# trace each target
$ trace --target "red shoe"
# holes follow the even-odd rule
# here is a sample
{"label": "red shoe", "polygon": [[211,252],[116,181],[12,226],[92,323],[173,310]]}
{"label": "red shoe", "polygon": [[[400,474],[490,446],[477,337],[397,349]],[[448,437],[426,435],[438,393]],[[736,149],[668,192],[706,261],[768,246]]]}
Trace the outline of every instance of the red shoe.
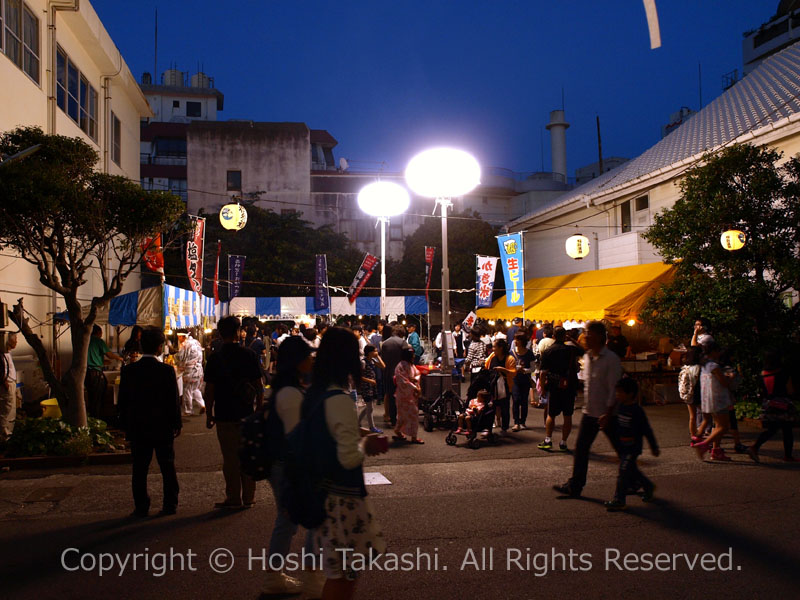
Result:
{"label": "red shoe", "polygon": [[733,460],[727,456],[722,448],[714,448],[711,452],[711,460],[716,461],[723,461],[723,462]]}
{"label": "red shoe", "polygon": [[692,435],[690,445],[692,445],[696,443],[699,443],[703,441],[703,437]]}

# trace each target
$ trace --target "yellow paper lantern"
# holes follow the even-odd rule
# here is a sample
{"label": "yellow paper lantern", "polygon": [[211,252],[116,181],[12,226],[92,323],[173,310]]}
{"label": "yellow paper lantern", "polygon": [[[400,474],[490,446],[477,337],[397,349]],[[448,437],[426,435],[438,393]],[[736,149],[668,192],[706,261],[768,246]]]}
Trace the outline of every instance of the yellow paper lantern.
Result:
{"label": "yellow paper lantern", "polygon": [[220,211],[219,216],[220,222],[223,227],[228,230],[234,230],[238,231],[244,228],[247,222],[247,213],[244,207],[239,204],[232,204],[225,204]]}
{"label": "yellow paper lantern", "polygon": [[589,253],[589,242],[588,238],[580,234],[576,234],[568,238],[565,245],[567,255],[576,260],[584,259]]}
{"label": "yellow paper lantern", "polygon": [[727,230],[721,236],[721,243],[723,248],[729,251],[733,251],[740,250],[746,243],[746,236],[742,231],[736,230]]}

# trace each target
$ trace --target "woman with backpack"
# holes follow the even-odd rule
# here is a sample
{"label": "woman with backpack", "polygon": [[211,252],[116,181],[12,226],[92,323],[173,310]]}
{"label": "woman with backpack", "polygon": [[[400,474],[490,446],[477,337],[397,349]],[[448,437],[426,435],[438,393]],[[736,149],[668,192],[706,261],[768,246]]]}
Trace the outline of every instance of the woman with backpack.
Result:
{"label": "woman with backpack", "polygon": [[[276,435],[284,435],[294,429],[300,420],[304,393],[301,381],[312,371],[312,350],[302,337],[290,337],[283,342],[277,351],[276,375],[273,381],[268,409],[275,411],[282,426],[272,433]],[[271,562],[276,557],[281,557],[280,564],[284,564],[298,526],[292,522],[286,509],[280,500],[280,491],[283,486],[283,476],[284,464],[279,460],[274,460],[271,467],[269,481],[276,503],[277,513],[269,544],[269,554]],[[309,570],[304,566],[300,581],[279,570],[267,572],[265,594],[291,594],[303,591],[310,597],[320,597],[323,582],[317,571]],[[307,554],[312,555],[315,551],[313,530],[306,533],[304,547]]]}
{"label": "woman with backpack", "polygon": [[371,456],[387,451],[386,439],[359,428],[356,407],[347,391],[352,383],[357,386],[362,378],[358,342],[349,330],[333,326],[323,336],[313,367],[312,384],[306,394],[302,409],[303,426],[308,433],[311,452],[308,479],[320,479],[319,487],[325,493],[323,504],[324,519],[315,532],[315,548],[322,549],[323,562],[322,567],[326,580],[322,595],[324,599],[348,599],[353,597],[357,572],[349,561],[344,560],[343,555],[368,557],[385,551],[385,540],[367,497],[362,464],[365,455]]}

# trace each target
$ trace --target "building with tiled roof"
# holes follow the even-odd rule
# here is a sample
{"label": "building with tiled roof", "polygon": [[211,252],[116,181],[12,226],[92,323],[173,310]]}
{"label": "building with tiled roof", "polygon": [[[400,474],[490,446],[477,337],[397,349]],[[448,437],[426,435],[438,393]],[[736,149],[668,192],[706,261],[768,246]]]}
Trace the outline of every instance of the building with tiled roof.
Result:
{"label": "building with tiled roof", "polygon": [[[507,225],[510,231],[525,231],[526,277],[542,277],[582,272],[591,269],[626,266],[656,261],[659,257],[640,234],[651,224],[653,215],[670,206],[679,198],[678,183],[688,168],[698,164],[706,153],[716,151],[736,142],[770,146],[788,156],[800,152],[800,41],[765,60],[745,77],[663,139],[639,156],[592,180],[533,208]],[[579,231],[590,240],[591,253],[586,259],[575,261],[565,254],[565,239]]]}

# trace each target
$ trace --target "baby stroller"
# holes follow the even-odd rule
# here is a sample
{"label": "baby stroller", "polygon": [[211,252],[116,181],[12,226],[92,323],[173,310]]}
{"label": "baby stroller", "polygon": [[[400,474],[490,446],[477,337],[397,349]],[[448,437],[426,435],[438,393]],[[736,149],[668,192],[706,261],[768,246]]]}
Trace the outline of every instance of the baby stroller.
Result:
{"label": "baby stroller", "polygon": [[457,433],[457,429],[452,429],[445,439],[446,443],[451,446],[455,446],[459,435],[465,435],[467,439],[467,447],[477,450],[480,446],[482,430],[488,432],[484,439],[490,443],[495,443],[498,437],[493,432],[496,409],[495,402],[496,398],[497,380],[502,375],[494,371],[483,369],[474,377],[467,394],[468,399],[476,398],[479,391],[487,391],[490,395],[489,400],[480,413],[472,418],[469,431]]}

